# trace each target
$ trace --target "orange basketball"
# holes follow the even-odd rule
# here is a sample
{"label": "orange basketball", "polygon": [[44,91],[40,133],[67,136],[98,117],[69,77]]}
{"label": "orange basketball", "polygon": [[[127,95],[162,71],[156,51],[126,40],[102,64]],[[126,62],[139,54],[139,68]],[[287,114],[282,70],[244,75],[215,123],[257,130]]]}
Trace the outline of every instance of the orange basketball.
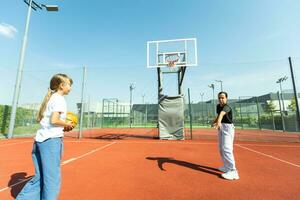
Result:
{"label": "orange basketball", "polygon": [[72,122],[74,126],[75,127],[78,123],[78,119],[77,115],[72,112],[67,112],[66,118],[66,122]]}

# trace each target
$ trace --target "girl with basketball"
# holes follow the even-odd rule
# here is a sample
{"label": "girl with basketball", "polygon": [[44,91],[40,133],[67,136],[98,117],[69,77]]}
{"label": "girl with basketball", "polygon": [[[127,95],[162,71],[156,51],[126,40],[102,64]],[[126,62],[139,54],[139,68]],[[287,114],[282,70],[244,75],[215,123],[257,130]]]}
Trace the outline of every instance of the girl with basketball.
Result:
{"label": "girl with basketball", "polygon": [[219,104],[217,106],[217,112],[218,116],[215,118],[213,126],[218,130],[219,140],[219,149],[223,163],[223,166],[218,169],[223,172],[222,177],[226,179],[231,180],[239,179],[238,171],[237,170],[235,165],[235,161],[233,153],[234,131],[233,119],[232,114],[232,110],[230,106],[227,103],[228,94],[225,92],[220,92],[218,95]]}
{"label": "girl with basketball", "polygon": [[64,131],[71,131],[74,127],[72,123],[66,123],[65,120],[67,111],[66,102],[63,96],[69,94],[73,80],[64,74],[56,74],[51,78],[50,87],[41,105],[37,119],[39,122],[41,127],[36,134],[32,152],[32,157],[35,169],[35,175],[24,187],[17,197],[16,200],[35,200],[39,199],[44,200],[56,200],[60,191],[61,179],[61,170],[60,165],[63,146],[63,137]]}

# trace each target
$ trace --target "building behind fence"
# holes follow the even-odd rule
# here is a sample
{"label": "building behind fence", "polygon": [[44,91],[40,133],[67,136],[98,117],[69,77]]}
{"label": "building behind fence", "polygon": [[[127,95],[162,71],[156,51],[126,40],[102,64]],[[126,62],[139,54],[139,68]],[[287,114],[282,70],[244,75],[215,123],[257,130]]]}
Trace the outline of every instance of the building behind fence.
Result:
{"label": "building behind fence", "polygon": [[[299,131],[299,127],[297,127],[296,109],[294,104],[293,93],[287,92],[281,96],[277,93],[271,93],[256,97],[240,97],[237,99],[232,99],[228,102],[233,111],[235,127],[243,129],[262,129],[279,130],[292,132]],[[132,106],[126,102],[121,102],[117,99],[111,98],[109,99],[104,99],[100,102],[88,102],[83,104],[83,128],[126,128],[130,127],[130,117],[132,120],[132,127],[142,127],[149,128],[157,127],[158,111],[158,105],[145,103],[143,104],[133,104]],[[191,103],[191,110],[189,110],[189,105],[186,101],[185,112],[185,126],[189,127],[191,122],[193,128],[198,128],[209,127],[216,116],[215,111],[216,100],[204,101],[206,102]],[[35,119],[39,106],[38,104],[25,104],[18,108],[14,135],[23,134],[34,134],[39,126]],[[1,133],[6,134],[7,132],[11,107],[6,105],[0,105],[0,115]],[[80,114],[81,104],[77,104],[78,112]],[[190,112],[193,119],[190,119]]]}

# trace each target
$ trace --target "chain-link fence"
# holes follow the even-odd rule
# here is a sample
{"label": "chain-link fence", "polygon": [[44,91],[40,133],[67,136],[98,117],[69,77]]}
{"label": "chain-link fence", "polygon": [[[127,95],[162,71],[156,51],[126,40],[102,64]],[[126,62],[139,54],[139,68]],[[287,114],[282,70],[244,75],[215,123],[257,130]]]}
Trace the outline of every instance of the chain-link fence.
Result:
{"label": "chain-link fence", "polygon": [[[74,68],[40,69],[24,70],[20,95],[13,133],[14,137],[28,135],[34,135],[39,126],[35,119],[41,102],[48,89],[50,78],[58,72],[68,74],[74,81],[71,92],[66,98],[69,110],[80,115],[83,108],[81,129],[112,128],[156,128],[158,116],[157,93],[157,79],[155,70],[151,72],[151,77],[140,82],[136,83],[136,87],[133,91],[133,101],[131,106],[129,101],[130,93],[129,86],[134,77],[122,76],[123,70],[129,70],[125,68],[104,69],[100,68],[87,68],[86,80],[83,82],[84,71],[82,66]],[[223,87],[229,94],[229,103],[233,111],[235,127],[243,129],[265,129],[287,131],[291,132],[299,131],[296,114],[296,104],[293,87],[287,60],[269,62],[238,64],[247,67],[243,69],[233,66],[238,73],[231,72],[229,79],[223,78]],[[184,83],[185,87],[184,92],[190,87],[191,93],[191,102],[188,102],[187,91],[185,95],[185,126],[188,130],[190,126],[197,128],[210,127],[216,115],[215,110],[217,103],[217,82],[213,79],[219,79],[223,77],[213,74],[200,76],[198,73],[199,69],[194,68],[187,71]],[[13,75],[12,70],[4,70],[0,68],[3,78],[7,87],[1,87],[2,94],[6,94],[8,100],[0,105],[0,129],[2,137],[7,136],[11,110],[11,101],[14,87],[13,79],[5,79]],[[297,81],[300,74],[300,58],[293,59],[295,79],[295,86],[299,85]],[[171,82],[164,78],[164,90],[171,86],[177,90],[177,81]],[[99,74],[107,70],[103,80],[99,80]],[[215,84],[213,92],[207,85],[212,82]],[[287,76],[287,80],[278,83],[279,78]],[[222,70],[223,66],[214,65],[215,70]],[[138,68],[134,73],[145,74]],[[201,91],[205,93],[204,98],[200,98]],[[195,74],[202,80],[194,79]],[[258,94],[254,96],[247,96],[254,93]],[[80,124],[75,129],[80,130]]]}

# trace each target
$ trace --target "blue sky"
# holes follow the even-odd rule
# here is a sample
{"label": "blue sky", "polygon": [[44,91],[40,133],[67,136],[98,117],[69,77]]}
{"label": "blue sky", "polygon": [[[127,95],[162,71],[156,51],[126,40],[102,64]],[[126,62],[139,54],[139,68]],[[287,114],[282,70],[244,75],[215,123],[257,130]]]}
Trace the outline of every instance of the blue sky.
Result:
{"label": "blue sky", "polygon": [[[87,86],[86,95],[90,97],[92,101],[99,101],[103,98],[118,98],[123,101],[129,101],[129,84],[133,81],[136,85],[134,92],[134,103],[141,103],[145,92],[145,101],[155,103],[157,95],[157,79],[155,70],[146,68],[146,42],[150,40],[185,38],[198,38],[198,54],[199,66],[187,69],[184,84],[184,92],[190,87],[192,101],[197,102],[200,98],[199,92],[205,92],[204,99],[210,99],[212,91],[206,86],[214,82],[218,88],[220,86],[213,80],[218,79],[224,80],[224,88],[232,97],[260,95],[278,90],[277,79],[284,75],[290,76],[287,57],[292,56],[296,75],[300,78],[300,1],[294,0],[245,0],[241,1],[225,0],[216,0],[212,1],[202,0],[121,0],[101,1],[91,0],[87,1],[77,0],[40,0],[36,2],[47,4],[56,4],[60,6],[59,12],[51,13],[44,11],[32,12],[20,100],[20,104],[40,102],[47,89],[49,80],[52,75],[59,72],[68,73],[74,80],[73,93],[67,98],[74,107],[76,101],[80,100],[82,73],[82,67],[87,65]],[[27,5],[21,0],[2,0],[0,10],[0,104],[11,104],[14,85],[27,12]],[[165,90],[166,94],[174,92],[176,83],[171,76],[164,79]],[[290,77],[283,85],[286,90],[291,88]]]}

